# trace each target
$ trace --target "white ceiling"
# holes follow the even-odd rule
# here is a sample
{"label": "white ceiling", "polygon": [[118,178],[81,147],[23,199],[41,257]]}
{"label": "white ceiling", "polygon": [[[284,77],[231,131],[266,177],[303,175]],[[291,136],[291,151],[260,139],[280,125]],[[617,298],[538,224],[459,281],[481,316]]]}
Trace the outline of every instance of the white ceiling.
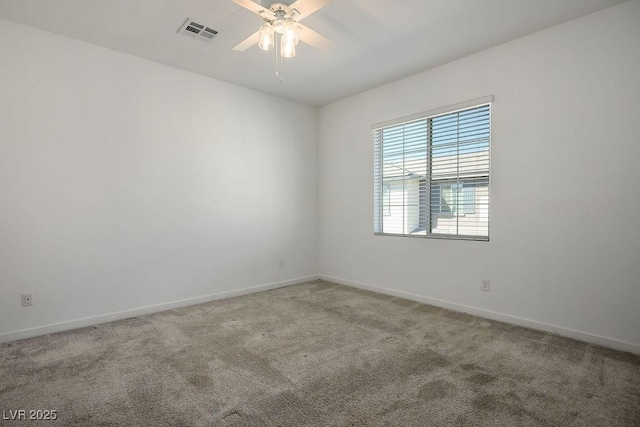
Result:
{"label": "white ceiling", "polygon": [[[335,0],[301,22],[335,42],[336,47],[322,52],[300,42],[296,58],[285,60],[283,85],[275,77],[275,53],[261,51],[255,46],[244,52],[231,51],[232,47],[257,30],[262,22],[260,17],[228,0],[0,0],[0,17],[239,85],[314,106],[320,106],[386,83],[445,63],[625,1],[615,0]],[[187,18],[216,29],[221,33],[212,43],[205,43],[176,33]]]}

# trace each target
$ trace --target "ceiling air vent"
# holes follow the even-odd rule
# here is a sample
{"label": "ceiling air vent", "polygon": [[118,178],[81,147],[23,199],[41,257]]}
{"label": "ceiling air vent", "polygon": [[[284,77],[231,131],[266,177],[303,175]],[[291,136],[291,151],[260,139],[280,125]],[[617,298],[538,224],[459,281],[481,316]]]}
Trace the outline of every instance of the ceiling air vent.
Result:
{"label": "ceiling air vent", "polygon": [[207,42],[211,41],[215,38],[218,33],[219,32],[211,28],[195,22],[188,18],[178,32],[179,33]]}

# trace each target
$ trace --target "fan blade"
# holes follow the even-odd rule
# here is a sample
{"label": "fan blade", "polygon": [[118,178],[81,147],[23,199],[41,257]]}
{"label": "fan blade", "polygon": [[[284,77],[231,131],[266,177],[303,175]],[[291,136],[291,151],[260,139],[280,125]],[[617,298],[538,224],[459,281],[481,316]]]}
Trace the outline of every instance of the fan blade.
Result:
{"label": "fan blade", "polygon": [[320,34],[309,28],[303,25],[298,22],[297,25],[299,30],[298,32],[298,36],[300,40],[310,45],[319,49],[327,49],[335,46],[335,43]]}
{"label": "fan blade", "polygon": [[290,5],[286,10],[291,10],[295,9],[299,12],[297,13],[294,19],[297,21],[305,17],[310,15],[326,5],[333,0],[298,0]]}
{"label": "fan blade", "polygon": [[257,43],[258,43],[259,39],[259,31],[258,31],[247,38],[234,47],[232,50],[237,51],[243,51],[247,49]]}
{"label": "fan blade", "polygon": [[230,0],[232,1],[240,6],[253,12],[261,16],[265,16],[271,18],[276,17],[269,9],[265,8],[258,4],[250,0]]}

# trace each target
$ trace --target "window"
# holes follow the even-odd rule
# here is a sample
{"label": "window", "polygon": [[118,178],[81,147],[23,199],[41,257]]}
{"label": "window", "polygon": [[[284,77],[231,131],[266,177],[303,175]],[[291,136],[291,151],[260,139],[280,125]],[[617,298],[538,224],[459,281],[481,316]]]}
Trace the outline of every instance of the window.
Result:
{"label": "window", "polygon": [[476,184],[460,184],[455,182],[448,184],[432,184],[432,212],[443,214],[460,215],[475,214],[475,204]]}
{"label": "window", "polygon": [[393,123],[374,126],[374,234],[480,240],[489,241],[489,163],[490,141],[490,108],[492,99],[488,98],[471,104],[397,121]]}

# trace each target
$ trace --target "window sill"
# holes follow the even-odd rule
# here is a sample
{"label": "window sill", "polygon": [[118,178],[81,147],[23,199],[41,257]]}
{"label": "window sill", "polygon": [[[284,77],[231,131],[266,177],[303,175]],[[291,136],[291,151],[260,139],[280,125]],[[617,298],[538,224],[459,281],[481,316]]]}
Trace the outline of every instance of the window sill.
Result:
{"label": "window sill", "polygon": [[440,234],[406,234],[384,233],[374,233],[374,237],[375,236],[400,237],[430,239],[441,240],[457,240],[472,241],[489,242],[489,237],[485,236],[458,235]]}

